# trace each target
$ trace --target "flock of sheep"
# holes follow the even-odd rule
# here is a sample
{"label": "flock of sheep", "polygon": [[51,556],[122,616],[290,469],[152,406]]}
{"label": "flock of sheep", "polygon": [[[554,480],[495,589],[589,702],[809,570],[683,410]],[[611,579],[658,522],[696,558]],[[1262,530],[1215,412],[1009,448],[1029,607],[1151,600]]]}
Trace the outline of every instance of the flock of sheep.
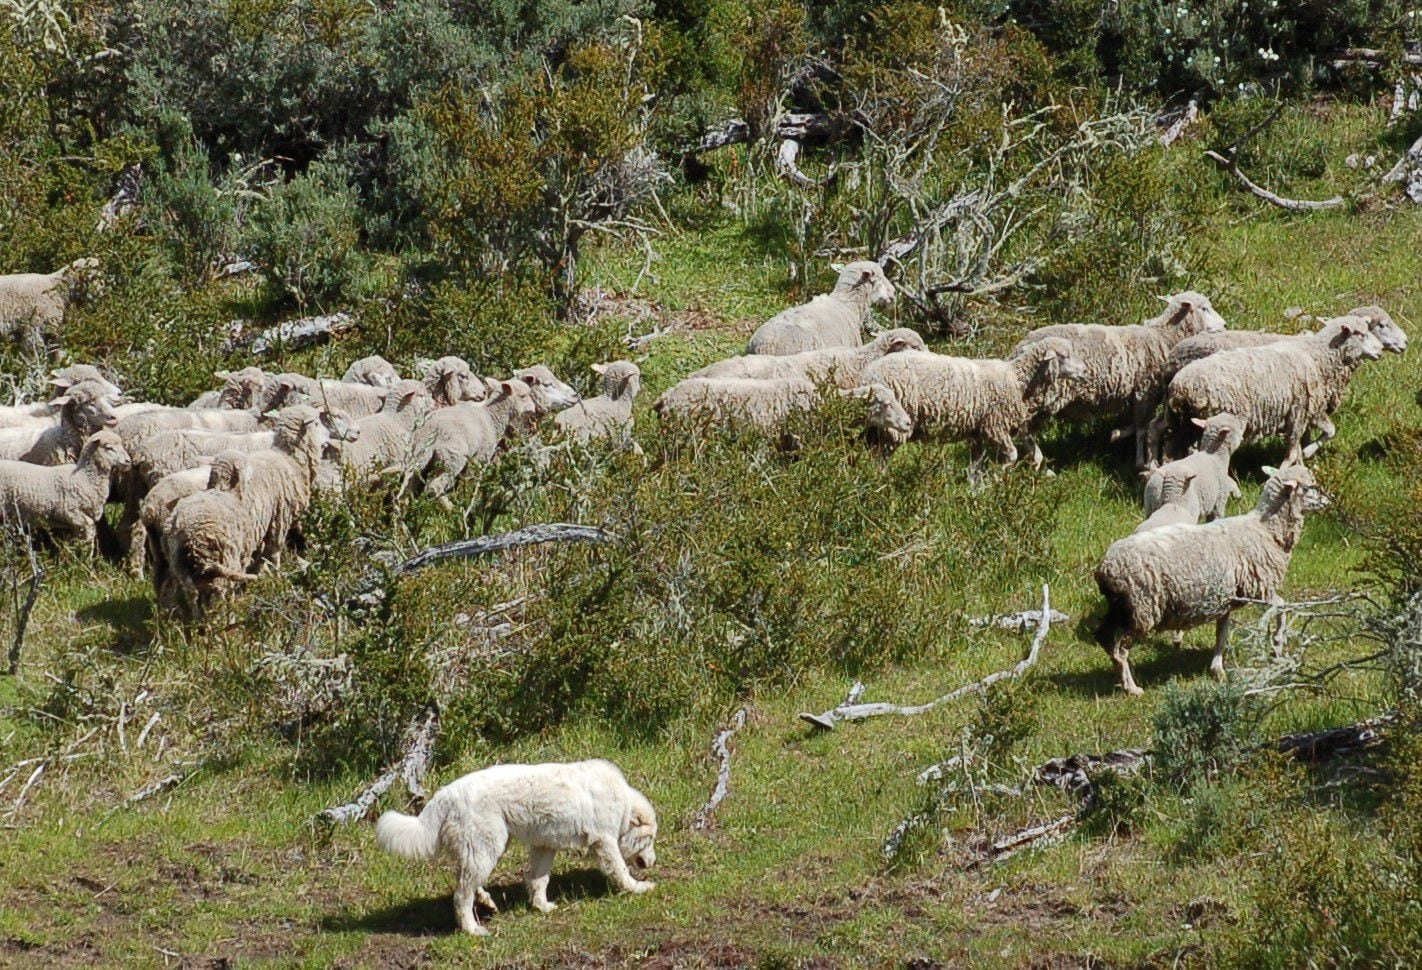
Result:
{"label": "flock of sheep", "polygon": [[[662,421],[749,425],[774,431],[833,391],[864,403],[866,429],[889,449],[920,436],[994,446],[1006,463],[1018,460],[1018,440],[1030,440],[1033,466],[1043,461],[1033,435],[1045,420],[1126,419],[1111,438],[1130,438],[1145,479],[1145,521],[1109,548],[1096,575],[1109,609],[1096,634],[1130,693],[1139,693],[1128,662],[1129,642],[1156,630],[1181,631],[1213,619],[1217,637],[1212,673],[1221,674],[1231,611],[1246,602],[1276,600],[1305,513],[1327,504],[1304,464],[1335,432],[1331,420],[1358,365],[1406,349],[1406,336],[1383,309],[1363,306],[1298,336],[1230,330],[1203,295],[1188,291],[1168,298],[1162,314],[1139,325],[1071,324],[1035,329],[1002,360],[953,357],[931,352],[914,330],[892,328],[862,342],[872,308],[893,301],[896,292],[878,263],[857,261],[843,268],[833,291],[780,313],[756,330],[745,355],[717,361],[669,388],[653,406]],[[604,393],[585,400],[540,364],[500,380],[478,376],[458,356],[425,363],[419,379],[402,379],[391,364],[375,356],[356,362],[339,381],[249,368],[217,374],[223,385],[183,408],[123,401],[121,391],[93,366],[79,365],[54,371],[51,401],[0,408],[0,518],[93,542],[107,501],[123,501],[119,532],[134,572],[151,571],[160,603],[190,616],[279,561],[313,494],[394,475],[403,490],[416,482],[443,501],[460,476],[545,420],[566,438],[636,449],[631,432],[641,373],[627,360],[597,366]],[[93,261],[81,260],[55,274],[0,277],[0,331],[36,351],[61,317],[76,279],[95,270]],[[1227,500],[1240,494],[1229,471],[1233,453],[1244,441],[1281,435],[1287,446],[1282,469],[1273,469],[1254,510],[1225,518]]]}

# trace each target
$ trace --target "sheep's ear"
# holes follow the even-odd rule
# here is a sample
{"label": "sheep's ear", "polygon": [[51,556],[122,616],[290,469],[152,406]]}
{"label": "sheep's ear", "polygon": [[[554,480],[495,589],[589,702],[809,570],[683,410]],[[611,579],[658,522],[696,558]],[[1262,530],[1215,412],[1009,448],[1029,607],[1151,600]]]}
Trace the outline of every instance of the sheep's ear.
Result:
{"label": "sheep's ear", "polygon": [[1279,469],[1274,466],[1264,465],[1261,469],[1267,477],[1272,478],[1279,474]]}
{"label": "sheep's ear", "polygon": [[606,372],[608,364],[604,363],[595,363],[590,366],[592,371],[600,375]]}
{"label": "sheep's ear", "polygon": [[1157,299],[1167,304],[1171,303],[1171,297],[1164,295],[1158,295]]}
{"label": "sheep's ear", "polygon": [[1202,429],[1206,427],[1207,421],[1204,419],[1197,417],[1191,417],[1191,423]]}
{"label": "sheep's ear", "polygon": [[867,269],[861,272],[861,282],[868,282],[874,279],[875,275],[873,270]]}
{"label": "sheep's ear", "polygon": [[[517,392],[516,381],[503,381],[498,384],[500,389],[503,393],[512,394]],[[523,379],[531,384],[531,380],[528,377]]]}

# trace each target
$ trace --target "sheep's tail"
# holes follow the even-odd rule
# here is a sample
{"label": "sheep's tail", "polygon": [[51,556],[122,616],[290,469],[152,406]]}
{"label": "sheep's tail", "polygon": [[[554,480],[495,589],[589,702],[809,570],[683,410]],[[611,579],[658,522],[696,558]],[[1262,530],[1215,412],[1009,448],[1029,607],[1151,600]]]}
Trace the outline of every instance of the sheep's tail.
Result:
{"label": "sheep's tail", "polygon": [[383,850],[405,858],[414,859],[430,859],[438,851],[443,812],[438,802],[432,802],[417,816],[411,816],[395,811],[385,811],[376,823],[377,842]]}

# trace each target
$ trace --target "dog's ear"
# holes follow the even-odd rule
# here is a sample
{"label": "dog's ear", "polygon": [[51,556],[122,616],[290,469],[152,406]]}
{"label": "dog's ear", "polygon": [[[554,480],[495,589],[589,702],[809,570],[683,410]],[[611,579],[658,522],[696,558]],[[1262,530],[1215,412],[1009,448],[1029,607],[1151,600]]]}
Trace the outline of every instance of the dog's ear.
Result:
{"label": "dog's ear", "polygon": [[652,818],[646,813],[642,807],[638,806],[632,809],[629,821],[630,827],[634,829],[646,827],[652,825]]}

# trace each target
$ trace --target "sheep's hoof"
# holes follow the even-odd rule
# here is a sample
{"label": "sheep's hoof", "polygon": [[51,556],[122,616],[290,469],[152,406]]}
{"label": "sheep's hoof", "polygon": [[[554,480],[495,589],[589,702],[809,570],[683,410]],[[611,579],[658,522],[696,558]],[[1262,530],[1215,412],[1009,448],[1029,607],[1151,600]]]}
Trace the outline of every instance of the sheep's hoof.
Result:
{"label": "sheep's hoof", "polygon": [[1138,697],[1143,695],[1144,691],[1137,685],[1133,683],[1127,685],[1123,685],[1123,689],[1126,694],[1133,697]]}

